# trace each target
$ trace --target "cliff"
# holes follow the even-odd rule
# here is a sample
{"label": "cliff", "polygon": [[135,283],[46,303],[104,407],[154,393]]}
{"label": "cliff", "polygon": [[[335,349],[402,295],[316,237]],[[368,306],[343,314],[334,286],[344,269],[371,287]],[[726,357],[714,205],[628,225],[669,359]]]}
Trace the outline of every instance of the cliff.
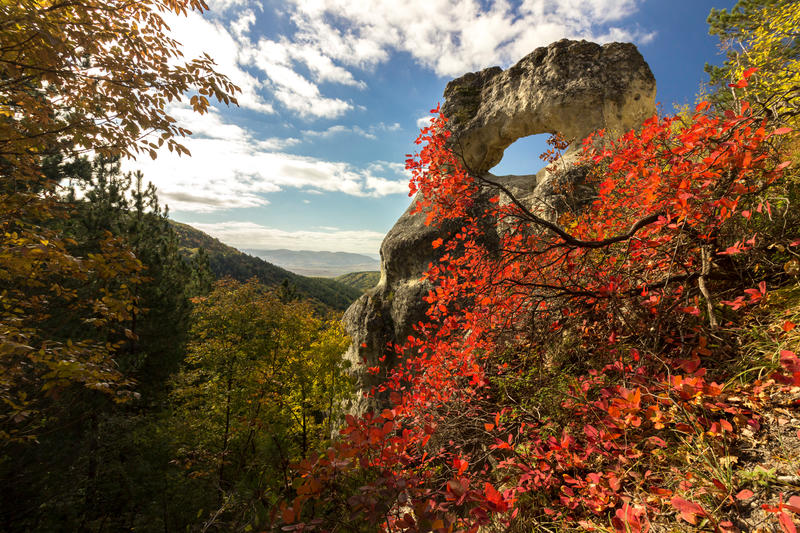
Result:
{"label": "cliff", "polygon": [[[531,208],[551,218],[564,198],[552,184],[566,180],[578,185],[582,176],[580,171],[552,172],[545,169],[534,175],[494,176],[487,171],[501,161],[505,149],[518,139],[529,135],[558,132],[572,141],[564,156],[566,163],[573,158],[582,140],[593,131],[604,128],[609,136],[636,127],[655,112],[655,80],[650,69],[634,45],[621,43],[601,45],[584,41],[561,40],[546,47],[537,49],[506,70],[495,67],[464,75],[448,83],[444,92],[443,113],[449,120],[454,150],[469,170],[503,186]],[[461,227],[457,221],[441,226],[426,226],[424,213],[412,214],[410,207],[386,235],[381,247],[381,277],[377,285],[352,304],[345,314],[342,323],[353,341],[346,356],[360,370],[368,366],[392,366],[395,355],[390,346],[404,341],[416,323],[424,319],[427,306],[423,298],[431,288],[421,277],[430,263],[438,260],[441,249],[435,251],[430,244],[437,238],[446,239]],[[365,390],[376,384],[375,377],[365,372],[357,370],[360,386]],[[482,209],[489,194],[480,194],[475,209]]]}

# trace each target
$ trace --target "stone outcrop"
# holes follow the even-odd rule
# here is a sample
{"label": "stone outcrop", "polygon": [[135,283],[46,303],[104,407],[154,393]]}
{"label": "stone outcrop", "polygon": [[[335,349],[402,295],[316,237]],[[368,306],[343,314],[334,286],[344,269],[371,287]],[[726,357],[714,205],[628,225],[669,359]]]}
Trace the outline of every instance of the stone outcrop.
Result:
{"label": "stone outcrop", "polygon": [[[505,71],[497,67],[467,74],[448,83],[444,92],[445,102],[442,108],[452,132],[453,148],[470,171],[501,183],[531,207],[552,214],[565,199],[553,203],[555,181],[569,180],[579,187],[582,174],[574,169],[560,175],[544,170],[535,175],[496,177],[487,172],[502,159],[503,151],[519,138],[536,134],[557,132],[574,141],[565,154],[565,161],[572,159],[581,140],[594,130],[605,128],[611,135],[635,128],[655,112],[655,80],[647,64],[633,44],[612,43],[601,46],[591,42],[562,40],[533,52]],[[353,342],[346,356],[360,369],[363,361],[369,366],[392,366],[394,357],[389,345],[403,342],[411,332],[414,324],[425,318],[426,305],[422,298],[430,288],[420,278],[430,262],[439,259],[431,244],[436,237],[446,239],[461,226],[456,221],[443,226],[425,226],[423,214],[411,214],[409,209],[386,235],[381,248],[381,277],[379,283],[346,311],[342,321]],[[375,384],[373,377],[357,370],[361,387],[366,389]]]}
{"label": "stone outcrop", "polygon": [[444,92],[445,102],[441,110],[451,120],[450,124],[467,168],[476,173],[486,172],[500,162],[505,149],[517,139],[534,134],[559,132],[567,139],[581,140],[594,130],[602,128],[612,132],[626,131],[637,126],[655,111],[655,80],[648,66],[632,43],[612,43],[601,46],[591,42],[562,40],[534,51],[505,71],[495,67],[476,73],[467,74],[448,83]]}

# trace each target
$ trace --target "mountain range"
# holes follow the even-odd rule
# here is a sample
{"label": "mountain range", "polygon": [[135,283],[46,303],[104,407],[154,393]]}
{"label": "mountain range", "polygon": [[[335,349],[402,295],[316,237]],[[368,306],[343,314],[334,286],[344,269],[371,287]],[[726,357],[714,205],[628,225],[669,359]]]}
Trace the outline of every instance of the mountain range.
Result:
{"label": "mountain range", "polygon": [[381,268],[378,260],[367,255],[342,252],[312,251],[305,250],[299,251],[284,249],[265,250],[253,249],[243,249],[242,251],[252,256],[257,257],[295,273],[306,276],[335,277],[353,272],[370,271],[377,271]]}

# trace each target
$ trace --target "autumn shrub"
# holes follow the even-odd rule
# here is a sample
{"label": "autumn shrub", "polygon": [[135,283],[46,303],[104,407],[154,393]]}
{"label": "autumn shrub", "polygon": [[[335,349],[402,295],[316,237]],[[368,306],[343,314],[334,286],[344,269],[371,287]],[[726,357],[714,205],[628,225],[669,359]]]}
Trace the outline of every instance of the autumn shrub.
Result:
{"label": "autumn shrub", "polygon": [[[392,399],[386,410],[347,420],[341,439],[327,454],[302,466],[295,499],[282,508],[286,529],[346,529],[345,523],[313,513],[316,502],[330,492],[332,483],[362,471],[376,478],[342,499],[350,520],[393,531],[474,531],[483,528],[649,531],[654,521],[672,517],[686,524],[727,532],[744,529],[737,502],[751,497],[735,474],[733,463],[741,436],[761,431],[759,409],[775,390],[786,393],[797,384],[797,355],[787,347],[774,362],[751,354],[745,371],[761,364],[760,380],[742,379],[743,328],[764,310],[773,290],[796,283],[791,264],[800,244],[800,236],[788,198],[795,195],[794,172],[782,150],[794,130],[775,126],[744,103],[740,112],[715,115],[702,103],[688,119],[652,117],[640,129],[609,140],[599,132],[585,142],[580,164],[594,168],[587,178],[597,192],[586,209],[547,219],[489,177],[470,174],[450,147],[446,118],[438,115],[417,139],[422,151],[408,160],[418,210],[426,212],[428,224],[457,220],[464,225],[451,239],[432,242],[444,254],[425,274],[435,288],[428,294],[428,317],[398,350],[401,362],[376,391]],[[798,502],[781,499],[771,512],[787,528]],[[489,208],[476,214],[473,201],[479,193],[492,195]]]}

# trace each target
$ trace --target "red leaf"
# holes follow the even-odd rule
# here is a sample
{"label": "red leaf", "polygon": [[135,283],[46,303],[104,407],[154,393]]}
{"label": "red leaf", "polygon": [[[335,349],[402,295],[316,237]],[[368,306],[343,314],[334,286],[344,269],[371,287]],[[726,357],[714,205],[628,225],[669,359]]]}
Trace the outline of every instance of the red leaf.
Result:
{"label": "red leaf", "polygon": [[487,482],[484,487],[484,493],[487,501],[500,508],[504,510],[506,507],[505,501],[504,503],[502,496],[491,484]]}
{"label": "red leaf", "polygon": [[450,480],[447,484],[447,488],[454,494],[459,497],[464,494],[465,490],[464,486],[457,480]]}
{"label": "red leaf", "polygon": [[796,324],[792,322],[787,320],[788,321],[785,321],[782,327],[783,331],[788,332],[794,329],[796,325]]}
{"label": "red leaf", "polygon": [[743,78],[748,78],[760,69],[757,67],[753,67],[744,71],[742,75]]}
{"label": "red leaf", "polygon": [[698,516],[704,516],[707,514],[700,505],[682,498],[676,496],[671,499],[671,505],[680,512],[682,518],[691,524],[696,525]]}
{"label": "red leaf", "polygon": [[779,522],[782,530],[786,533],[797,533],[797,530],[791,517],[788,513],[784,512],[779,513]]}
{"label": "red leaf", "polygon": [[754,496],[754,492],[748,489],[744,489],[742,490],[736,494],[736,498],[739,500],[746,500]]}
{"label": "red leaf", "polygon": [[793,129],[789,127],[784,127],[776,129],[772,133],[772,135],[781,135],[789,133],[793,131]]}
{"label": "red leaf", "polygon": [[793,512],[800,514],[800,496],[790,496],[788,502],[784,506]]}

